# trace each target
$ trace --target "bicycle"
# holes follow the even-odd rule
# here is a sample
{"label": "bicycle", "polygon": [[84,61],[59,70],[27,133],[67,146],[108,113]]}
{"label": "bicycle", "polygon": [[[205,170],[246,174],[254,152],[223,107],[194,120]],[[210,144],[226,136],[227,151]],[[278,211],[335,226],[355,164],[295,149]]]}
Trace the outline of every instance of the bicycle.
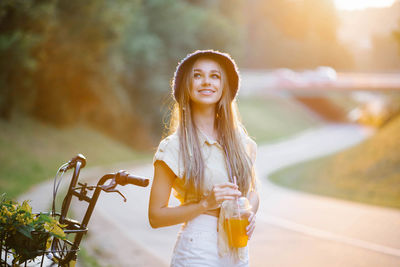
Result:
{"label": "bicycle", "polygon": [[[75,266],[80,244],[84,235],[89,231],[87,227],[101,191],[120,194],[126,203],[126,198],[120,191],[116,189],[117,185],[125,185],[130,184],[138,186],[145,187],[149,185],[149,179],[140,176],[132,175],[125,171],[121,170],[116,173],[110,173],[102,176],[96,185],[92,186],[79,182],[80,170],[86,166],[86,159],[83,155],[79,154],[63,165],[58,170],[54,179],[53,192],[53,198],[51,215],[58,220],[60,224],[64,225],[63,229],[68,238],[64,239],[53,237],[50,245],[48,249],[34,251],[37,258],[23,262],[19,266]],[[73,169],[73,173],[69,187],[62,204],[60,212],[56,212],[56,198],[59,186],[63,176],[67,171]],[[73,197],[75,197],[80,201],[88,202],[88,206],[81,222],[67,217]],[[13,263],[14,255],[10,248],[4,245],[7,237],[3,236],[0,240],[0,266],[18,266]],[[92,196],[88,195],[88,191],[93,191]],[[111,182],[106,184],[107,180]]]}

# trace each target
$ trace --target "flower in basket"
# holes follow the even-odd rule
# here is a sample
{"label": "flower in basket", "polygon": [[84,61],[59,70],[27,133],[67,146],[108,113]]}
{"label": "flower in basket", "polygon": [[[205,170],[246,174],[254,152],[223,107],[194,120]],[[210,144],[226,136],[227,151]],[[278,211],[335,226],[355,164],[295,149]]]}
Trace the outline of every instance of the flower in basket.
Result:
{"label": "flower in basket", "polygon": [[61,224],[54,218],[51,215],[42,213],[33,215],[31,207],[26,200],[21,204],[5,198],[5,194],[0,196],[0,235],[1,245],[9,249],[14,253],[14,259],[13,263],[21,263],[25,261],[33,259],[45,251],[51,243],[51,237],[56,237],[60,239],[65,239],[66,237]]}

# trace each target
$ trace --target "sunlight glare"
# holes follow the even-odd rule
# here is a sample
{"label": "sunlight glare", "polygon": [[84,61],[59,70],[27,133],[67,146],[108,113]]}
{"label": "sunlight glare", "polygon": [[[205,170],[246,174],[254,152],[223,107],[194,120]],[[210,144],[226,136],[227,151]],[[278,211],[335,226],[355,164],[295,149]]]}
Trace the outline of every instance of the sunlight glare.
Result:
{"label": "sunlight glare", "polygon": [[369,8],[379,8],[390,7],[397,0],[334,0],[335,4],[338,9],[347,10],[353,10]]}

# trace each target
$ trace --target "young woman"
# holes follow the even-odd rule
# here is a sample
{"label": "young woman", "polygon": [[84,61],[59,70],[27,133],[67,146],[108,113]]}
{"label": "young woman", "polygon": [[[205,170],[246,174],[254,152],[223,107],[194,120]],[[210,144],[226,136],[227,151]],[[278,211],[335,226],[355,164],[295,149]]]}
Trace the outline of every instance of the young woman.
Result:
{"label": "young woman", "polygon": [[[247,197],[252,207],[249,223],[246,229],[248,237],[252,235],[255,225],[255,213],[257,212],[259,199],[256,189],[254,167],[256,152],[256,144],[248,135],[238,119],[235,97],[239,88],[239,74],[235,63],[228,54],[210,50],[200,50],[188,55],[178,64],[172,86],[175,102],[170,125],[170,135],[161,141],[154,157],[154,175],[149,204],[149,219],[151,226],[155,228],[184,223],[178,237],[172,258],[171,266],[248,266],[248,248],[234,250],[228,246],[224,237],[223,223],[219,217],[221,205],[225,200],[233,200],[241,195]],[[171,189],[182,205],[172,207],[168,206]]]}

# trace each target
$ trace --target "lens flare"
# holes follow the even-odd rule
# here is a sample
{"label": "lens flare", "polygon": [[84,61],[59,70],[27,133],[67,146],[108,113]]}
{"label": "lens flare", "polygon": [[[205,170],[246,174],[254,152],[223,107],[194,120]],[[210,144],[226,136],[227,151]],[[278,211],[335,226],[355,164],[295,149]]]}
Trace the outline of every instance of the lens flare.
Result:
{"label": "lens flare", "polygon": [[338,9],[347,10],[353,10],[371,8],[380,8],[389,7],[393,5],[396,1],[397,0],[334,0],[335,4]]}

